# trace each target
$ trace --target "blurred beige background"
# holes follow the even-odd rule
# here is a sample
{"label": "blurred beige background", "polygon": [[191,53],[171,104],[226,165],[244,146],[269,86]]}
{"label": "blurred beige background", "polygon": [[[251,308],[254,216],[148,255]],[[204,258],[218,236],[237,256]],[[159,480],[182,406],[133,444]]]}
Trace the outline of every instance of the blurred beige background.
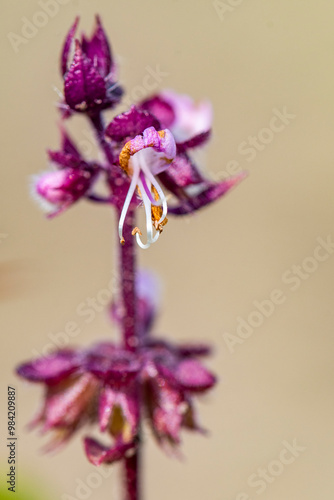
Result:
{"label": "blurred beige background", "polygon": [[[29,176],[46,168],[45,148],[58,146],[55,86],[62,88],[57,66],[61,43],[76,14],[82,16],[80,28],[92,30],[94,13],[99,12],[119,59],[121,81],[128,87],[131,103],[140,91],[148,68],[159,66],[164,75],[156,85],[191,94],[196,99],[211,98],[214,108],[214,135],[204,164],[213,175],[220,176],[233,165],[248,171],[250,176],[225,199],[194,217],[171,220],[158,243],[140,254],[141,264],[159,272],[164,284],[164,300],[157,330],[177,340],[206,339],[217,346],[211,366],[220,376],[220,385],[200,404],[201,420],[211,436],[184,435],[182,464],[167,457],[150,441],[145,448],[145,499],[244,500],[263,498],[270,500],[329,499],[334,495],[333,298],[334,258],[331,247],[312,257],[320,239],[334,238],[334,92],[334,3],[322,0],[172,1],[63,1],[53,18],[15,52],[7,36],[9,32],[20,34],[26,17],[30,21],[41,8],[38,1],[2,1],[2,161],[0,243],[1,315],[1,434],[5,437],[7,383],[18,388],[19,470],[21,485],[27,477],[43,491],[45,500],[76,498],[76,486],[96,470],[85,459],[79,437],[57,456],[44,457],[39,452],[43,439],[23,428],[38,406],[39,387],[24,384],[13,375],[13,366],[50,344],[50,334],[61,332],[68,321],[77,321],[82,329],[74,342],[86,345],[98,337],[116,336],[103,312],[89,325],[76,315],[76,307],[88,297],[95,297],[110,280],[115,258],[114,221],[108,209],[81,203],[54,221],[47,221],[29,196]],[[118,499],[116,470],[87,496],[92,500]],[[281,300],[267,319],[252,313],[278,288]],[[92,155],[84,121],[74,119],[67,125]],[[286,444],[295,442],[299,447],[289,464],[277,462]],[[250,322],[257,323],[244,339],[237,335],[237,324],[251,315]],[[278,124],[272,117],[285,111],[289,115],[280,131],[262,131]],[[250,136],[257,137],[258,150],[248,151]],[[2,472],[7,458],[3,439],[0,451]],[[305,265],[302,277],[297,278],[293,266]],[[259,486],[259,468],[269,471]]]}

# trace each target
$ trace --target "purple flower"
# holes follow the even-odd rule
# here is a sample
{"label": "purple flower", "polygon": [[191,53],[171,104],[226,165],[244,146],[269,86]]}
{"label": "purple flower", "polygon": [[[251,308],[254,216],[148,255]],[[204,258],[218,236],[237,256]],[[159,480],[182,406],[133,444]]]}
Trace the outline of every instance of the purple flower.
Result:
{"label": "purple flower", "polygon": [[97,15],[95,31],[90,39],[82,35],[81,41],[75,40],[74,56],[71,64],[69,61],[70,54],[79,18],[76,19],[65,40],[62,52],[61,61],[61,71],[64,78],[64,92],[65,102],[62,106],[65,111],[65,115],[69,115],[73,111],[95,113],[101,110],[113,107],[119,102],[123,92],[121,87],[116,81],[116,67],[112,55],[108,39],[103,28],[99,17]]}
{"label": "purple flower", "polygon": [[62,130],[62,145],[60,151],[49,151],[48,154],[52,169],[41,174],[33,176],[33,194],[38,196],[34,196],[49,213],[48,217],[52,217],[61,213],[81,198],[87,196],[96,180],[101,167],[95,163],[89,163],[83,160],[75,146],[64,130]]}
{"label": "purple flower", "polygon": [[[169,91],[163,92],[140,103],[137,107],[132,106],[130,110],[115,117],[107,127],[105,133],[109,141],[114,158],[118,158],[114,164],[120,167],[129,179],[127,194],[122,191],[123,201],[119,224],[119,235],[121,243],[124,243],[123,226],[130,205],[135,194],[145,209],[147,242],[143,243],[141,239],[142,233],[138,227],[134,228],[132,234],[136,236],[137,242],[143,249],[147,248],[157,240],[167,221],[167,199],[163,187],[172,194],[174,199],[168,206],[168,212],[177,215],[184,215],[195,211],[218,199],[244,178],[244,173],[219,182],[212,181],[204,176],[191,157],[191,150],[205,145],[211,135],[212,109],[208,102],[204,101],[196,105],[190,97]],[[116,184],[113,177],[109,185]]]}
{"label": "purple flower", "polygon": [[123,171],[131,178],[131,182],[124,203],[119,222],[119,235],[121,243],[125,242],[123,235],[123,227],[129,206],[136,190],[142,201],[145,209],[146,221],[147,243],[144,244],[141,239],[142,232],[138,228],[134,228],[133,232],[140,247],[146,249],[157,240],[164,226],[167,222],[167,202],[163,191],[157,181],[155,177],[166,169],[174,159],[176,152],[175,142],[172,134],[168,129],[157,131],[152,125],[129,141],[125,143],[119,155],[119,164]]}
{"label": "purple flower", "polygon": [[162,92],[142,102],[139,107],[148,111],[159,120],[164,127],[169,127],[174,136],[177,143],[180,144],[203,134],[207,134],[211,131],[213,113],[211,103],[205,100],[196,105],[190,96],[178,94],[171,90],[163,90]]}

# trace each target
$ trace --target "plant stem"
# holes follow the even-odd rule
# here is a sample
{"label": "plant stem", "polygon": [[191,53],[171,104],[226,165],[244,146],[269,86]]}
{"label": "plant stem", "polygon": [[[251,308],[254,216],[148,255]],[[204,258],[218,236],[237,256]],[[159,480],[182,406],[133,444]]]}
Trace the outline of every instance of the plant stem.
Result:
{"label": "plant stem", "polygon": [[139,475],[140,451],[139,444],[137,450],[134,455],[130,457],[125,459],[125,469],[126,489],[126,493],[125,500],[140,500],[139,479]]}
{"label": "plant stem", "polygon": [[114,156],[110,144],[106,141],[105,136],[105,129],[103,119],[101,113],[97,113],[89,115],[89,118],[93,127],[95,131],[96,137],[100,145],[104,152],[111,169],[114,162]]}
{"label": "plant stem", "polygon": [[[120,267],[121,289],[123,308],[123,341],[124,345],[127,350],[134,351],[138,348],[139,342],[138,336],[136,330],[136,300],[135,277],[136,275],[135,240],[131,233],[134,226],[134,207],[130,205],[129,210],[123,228],[123,232],[125,243],[120,245]],[[140,451],[140,433],[139,429],[137,437],[138,441],[135,453],[130,457],[126,458],[124,463],[125,473],[125,500],[140,500],[139,481]],[[121,214],[119,210],[118,216]]]}
{"label": "plant stem", "polygon": [[[136,328],[136,290],[135,285],[136,269],[135,239],[132,235],[132,230],[135,225],[135,210],[136,204],[131,202],[123,226],[123,234],[125,242],[122,246],[119,242],[119,263],[120,267],[119,271],[121,287],[120,293],[122,301],[122,334],[124,349],[135,352],[139,345],[139,340]],[[118,222],[123,206],[128,186],[128,181],[122,179],[120,168],[114,165],[114,155],[111,146],[105,139],[104,130],[104,126],[101,114],[97,114],[90,117],[97,139],[104,152],[110,168],[109,181],[114,195]],[[136,451],[131,457],[125,458],[124,462],[125,492],[125,500],[140,500],[139,478],[140,458],[140,431],[138,430]]]}
{"label": "plant stem", "polygon": [[[123,311],[123,319],[122,330],[124,347],[128,350],[132,351],[136,351],[139,341],[136,330],[136,300],[135,281],[136,269],[135,246],[135,239],[132,235],[132,229],[134,226],[134,209],[130,205],[127,216],[124,223],[123,230],[123,234],[125,241],[123,245],[119,244],[120,250],[120,271],[121,291]],[[120,211],[117,216],[120,217]]]}

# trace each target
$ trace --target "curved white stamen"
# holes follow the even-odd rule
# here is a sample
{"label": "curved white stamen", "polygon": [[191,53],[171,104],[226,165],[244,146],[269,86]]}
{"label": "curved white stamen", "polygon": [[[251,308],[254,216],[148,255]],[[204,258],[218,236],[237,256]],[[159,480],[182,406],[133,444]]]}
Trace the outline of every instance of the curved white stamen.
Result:
{"label": "curved white stamen", "polygon": [[119,221],[119,235],[121,242],[124,240],[123,235],[123,227],[126,215],[134,193],[135,191],[138,180],[139,179],[140,167],[138,163],[133,156],[132,167],[133,165],[133,174],[128,192],[125,199],[121,214]]}
{"label": "curved white stamen", "polygon": [[[133,196],[138,185],[145,210],[146,224],[147,242],[143,243],[140,232],[137,227],[135,232],[136,236],[136,242],[142,249],[146,249],[159,238],[161,230],[161,225],[166,218],[167,212],[167,201],[163,191],[154,176],[149,166],[145,160],[145,155],[139,151],[131,156],[132,177],[122,210],[119,222],[119,236],[122,244],[124,243],[123,232],[123,228],[126,216]],[[152,206],[158,207],[162,207],[162,214],[159,220],[152,221]],[[155,193],[152,192],[152,185],[155,189]]]}
{"label": "curved white stamen", "polygon": [[155,188],[160,198],[163,210],[162,216],[161,217],[157,223],[159,225],[166,218],[167,212],[167,201],[165,196],[160,186],[149,169],[146,164],[141,164],[141,168],[145,175],[151,183]]}
{"label": "curved white stamen", "polygon": [[141,240],[140,235],[136,232],[136,240],[138,245],[143,249],[149,248],[152,243],[156,242],[160,235],[159,230],[153,238],[153,228],[151,210],[151,204],[150,200],[147,195],[143,186],[141,180],[138,180],[138,185],[141,192],[144,206],[145,210],[146,220],[147,242],[145,245]]}

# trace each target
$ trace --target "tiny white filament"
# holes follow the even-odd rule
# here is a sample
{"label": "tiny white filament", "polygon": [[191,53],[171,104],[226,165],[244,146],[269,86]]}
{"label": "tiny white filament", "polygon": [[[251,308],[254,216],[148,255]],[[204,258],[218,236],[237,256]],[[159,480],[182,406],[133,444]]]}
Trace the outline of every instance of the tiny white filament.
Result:
{"label": "tiny white filament", "polygon": [[122,210],[119,222],[119,236],[121,241],[123,241],[123,228],[126,215],[134,193],[136,188],[139,177],[140,169],[140,167],[136,159],[133,156],[133,163],[132,161],[133,170],[133,174],[130,185]]}
{"label": "tiny white filament", "polygon": [[152,243],[156,242],[159,237],[160,233],[159,234],[159,230],[153,238],[153,226],[151,216],[151,202],[149,198],[146,193],[141,181],[139,179],[139,188],[142,195],[146,218],[147,243],[145,245],[141,240],[140,235],[136,232],[136,240],[138,245],[143,249],[149,248]]}

